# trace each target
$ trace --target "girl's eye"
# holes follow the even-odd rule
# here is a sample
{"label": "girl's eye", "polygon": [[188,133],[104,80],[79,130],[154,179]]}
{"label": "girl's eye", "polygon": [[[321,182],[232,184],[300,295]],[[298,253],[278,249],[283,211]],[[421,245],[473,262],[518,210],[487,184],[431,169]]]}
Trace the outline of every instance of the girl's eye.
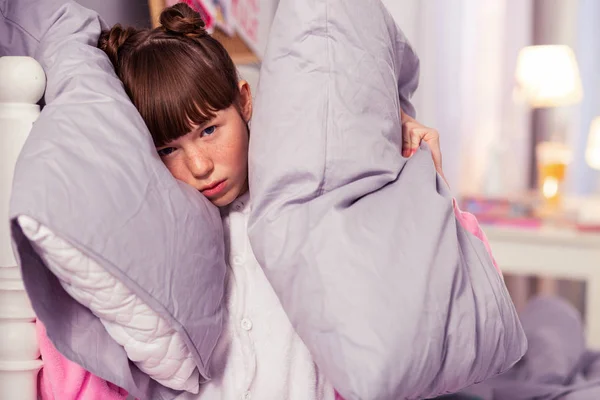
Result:
{"label": "girl's eye", "polygon": [[215,126],[212,126],[208,127],[202,131],[202,137],[211,135],[215,132],[216,128]]}
{"label": "girl's eye", "polygon": [[166,148],[165,148],[158,150],[157,151],[160,157],[165,157],[173,153],[176,149],[173,147],[168,147]]}

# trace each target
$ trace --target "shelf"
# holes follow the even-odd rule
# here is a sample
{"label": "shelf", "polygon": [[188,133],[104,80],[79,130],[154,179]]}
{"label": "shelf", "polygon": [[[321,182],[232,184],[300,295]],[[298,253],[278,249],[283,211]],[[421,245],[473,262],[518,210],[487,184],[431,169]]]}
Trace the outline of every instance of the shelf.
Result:
{"label": "shelf", "polygon": [[236,33],[232,38],[217,28],[212,36],[220,42],[230,55],[235,64],[239,65],[256,64],[260,62],[259,58],[254,53]]}
{"label": "shelf", "polygon": [[[260,62],[259,58],[254,53],[247,45],[241,37],[236,34],[231,37],[226,34],[221,30],[217,28],[212,36],[220,42],[221,42],[230,55],[236,65],[240,65],[255,64]],[[148,0],[150,14],[152,26],[154,28],[159,26],[159,16],[165,6],[165,0]]]}

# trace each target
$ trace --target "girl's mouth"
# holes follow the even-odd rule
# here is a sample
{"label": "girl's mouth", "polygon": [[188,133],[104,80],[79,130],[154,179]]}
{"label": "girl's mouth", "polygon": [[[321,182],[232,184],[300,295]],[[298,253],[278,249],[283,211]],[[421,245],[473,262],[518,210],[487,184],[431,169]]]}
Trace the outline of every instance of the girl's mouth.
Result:
{"label": "girl's mouth", "polygon": [[214,197],[222,193],[224,190],[226,186],[226,180],[222,180],[222,181],[216,183],[202,190],[201,189],[201,193],[207,197]]}

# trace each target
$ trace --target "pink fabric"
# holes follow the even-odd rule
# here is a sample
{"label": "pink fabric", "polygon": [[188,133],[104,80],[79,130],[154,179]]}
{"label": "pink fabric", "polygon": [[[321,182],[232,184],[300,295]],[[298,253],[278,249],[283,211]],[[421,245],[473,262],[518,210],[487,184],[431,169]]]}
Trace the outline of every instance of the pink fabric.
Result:
{"label": "pink fabric", "polygon": [[455,199],[453,201],[454,211],[457,219],[460,223],[464,229],[468,231],[482,241],[487,251],[491,258],[494,265],[499,273],[502,275],[501,271],[498,266],[493,256],[489,243],[485,234],[482,230],[475,216],[467,212],[464,212],[459,209]]}
{"label": "pink fabric", "polygon": [[42,400],[124,400],[128,397],[126,391],[108,382],[93,375],[81,367],[62,356],[55,348],[47,336],[45,328],[39,320],[36,325],[41,355],[44,365],[38,376],[38,398]]}

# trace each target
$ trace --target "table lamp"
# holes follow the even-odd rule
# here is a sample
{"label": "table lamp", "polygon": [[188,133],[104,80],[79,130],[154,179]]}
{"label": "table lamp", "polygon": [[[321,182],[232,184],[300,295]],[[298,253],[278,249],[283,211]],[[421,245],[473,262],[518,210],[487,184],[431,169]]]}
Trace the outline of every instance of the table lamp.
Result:
{"label": "table lamp", "polygon": [[[563,45],[539,45],[525,47],[519,52],[516,71],[516,79],[519,92],[532,108],[546,108],[572,105],[581,101],[583,94],[582,86],[577,61],[573,52],[570,47]],[[536,145],[535,154],[537,162],[538,189],[543,201],[541,209],[552,212],[559,208],[561,201],[561,188],[566,175],[566,169],[572,158],[571,149],[561,139],[556,137],[556,129],[552,131],[550,137]]]}

